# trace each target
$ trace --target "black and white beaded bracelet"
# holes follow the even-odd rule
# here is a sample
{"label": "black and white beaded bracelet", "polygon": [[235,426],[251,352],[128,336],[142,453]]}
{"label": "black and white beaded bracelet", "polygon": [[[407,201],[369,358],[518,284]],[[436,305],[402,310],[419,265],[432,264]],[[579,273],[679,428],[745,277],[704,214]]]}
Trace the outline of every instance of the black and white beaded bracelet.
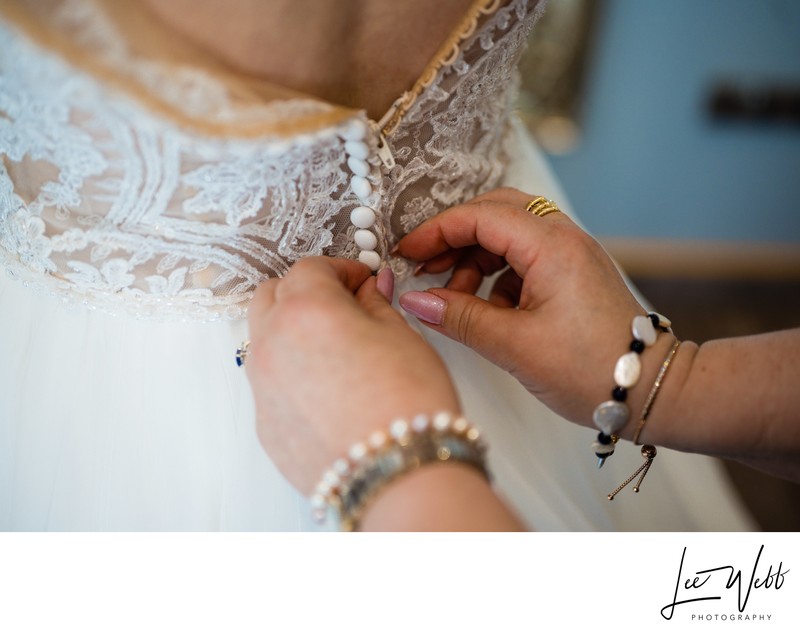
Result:
{"label": "black and white beaded bracelet", "polygon": [[611,400],[598,404],[593,413],[593,421],[600,430],[592,447],[597,458],[598,468],[602,467],[606,459],[614,453],[618,439],[616,434],[626,425],[630,417],[630,411],[626,402],[628,390],[636,385],[641,375],[642,367],[640,356],[646,347],[652,346],[657,340],[659,332],[671,332],[671,320],[657,313],[651,312],[646,315],[635,316],[632,321],[632,331],[633,339],[630,344],[629,351],[618,359],[614,371],[615,386],[611,393]]}

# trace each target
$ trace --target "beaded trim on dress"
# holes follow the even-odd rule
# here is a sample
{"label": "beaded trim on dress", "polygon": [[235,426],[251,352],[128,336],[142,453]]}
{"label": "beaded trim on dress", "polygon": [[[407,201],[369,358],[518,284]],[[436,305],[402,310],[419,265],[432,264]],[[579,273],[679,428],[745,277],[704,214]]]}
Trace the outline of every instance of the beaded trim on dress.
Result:
{"label": "beaded trim on dress", "polygon": [[[363,203],[351,189],[343,137],[355,117],[368,124],[363,111],[311,132],[287,137],[217,137],[180,125],[42,47],[9,24],[0,22],[0,260],[12,276],[70,302],[143,318],[208,320],[243,317],[251,293],[264,277],[284,275],[294,261],[309,255],[358,256],[349,212]],[[497,186],[505,166],[504,140],[516,90],[515,66],[537,13],[527,0],[514,0],[483,15],[422,90],[403,101],[403,113],[385,139],[395,161],[386,168],[376,156],[378,136],[369,134],[371,206],[384,208],[377,232],[384,235],[381,254],[400,236],[440,210]],[[183,69],[172,101],[189,103],[192,90],[214,95],[214,116],[233,117],[236,111],[226,106],[224,87],[199,71]],[[270,101],[246,113],[250,117],[282,116],[299,110],[325,113],[335,106],[311,99]],[[97,40],[107,27],[91,0],[68,0],[70,20],[86,19]],[[116,52],[115,63],[141,63],[135,71],[152,73],[154,85],[164,84],[166,70]]]}

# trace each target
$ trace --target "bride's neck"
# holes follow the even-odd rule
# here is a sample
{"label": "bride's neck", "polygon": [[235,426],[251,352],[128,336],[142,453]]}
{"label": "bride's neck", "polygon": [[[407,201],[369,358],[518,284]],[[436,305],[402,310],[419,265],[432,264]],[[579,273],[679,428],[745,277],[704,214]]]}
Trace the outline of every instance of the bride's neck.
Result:
{"label": "bride's neck", "polygon": [[403,91],[411,87],[440,46],[467,11],[473,0],[402,0],[270,0],[172,0],[168,2],[145,0],[153,13],[167,25],[237,69],[277,84],[347,106],[365,108],[372,117],[380,117]]}

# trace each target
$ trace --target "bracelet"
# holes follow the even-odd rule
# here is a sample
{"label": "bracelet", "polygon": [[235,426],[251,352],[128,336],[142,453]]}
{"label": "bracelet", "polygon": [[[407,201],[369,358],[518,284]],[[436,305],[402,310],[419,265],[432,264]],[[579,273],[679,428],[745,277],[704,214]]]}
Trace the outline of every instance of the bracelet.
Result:
{"label": "bracelet", "polygon": [[643,407],[637,428],[633,438],[633,443],[637,445],[640,444],[639,439],[650,413],[652,406],[664,380],[674,357],[681,343],[679,340],[675,339],[674,343],[663,361],[650,392]]}
{"label": "bracelet", "polygon": [[618,437],[616,433],[626,425],[630,416],[630,411],[626,402],[628,390],[638,382],[642,368],[639,356],[645,348],[654,345],[660,331],[671,332],[671,323],[665,316],[652,312],[645,316],[634,316],[632,323],[633,339],[629,347],[629,351],[618,359],[614,371],[614,379],[616,386],[611,393],[612,399],[599,404],[593,412],[593,421],[600,430],[592,446],[598,461],[598,469],[602,467],[608,457],[613,455]]}
{"label": "bracelet", "polygon": [[[638,426],[633,439],[634,443],[638,445],[641,432],[647,420],[653,404],[681,342],[676,339],[663,361],[658,373],[641,412]],[[610,500],[634,479],[638,477],[637,483],[633,487],[634,492],[638,493],[641,484],[657,454],[657,450],[654,445],[645,444],[641,450],[641,455],[645,458],[645,462],[629,477],[606,497]]]}
{"label": "bracelet", "polygon": [[417,415],[409,422],[403,419],[394,420],[387,433],[380,431],[373,433],[366,442],[359,442],[350,447],[347,458],[338,459],[324,475],[311,498],[313,519],[319,524],[325,523],[331,512],[337,516],[343,531],[354,531],[367,504],[381,489],[400,476],[423,465],[435,462],[456,461],[476,467],[489,481],[490,477],[485,464],[486,446],[477,428],[461,417],[453,418],[449,413],[439,412],[431,418],[423,414]]}

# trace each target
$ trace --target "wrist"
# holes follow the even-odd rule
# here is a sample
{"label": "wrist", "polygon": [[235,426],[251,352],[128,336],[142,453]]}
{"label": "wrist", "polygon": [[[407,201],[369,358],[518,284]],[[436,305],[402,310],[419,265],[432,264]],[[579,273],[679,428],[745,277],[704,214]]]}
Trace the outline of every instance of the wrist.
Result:
{"label": "wrist", "polygon": [[332,511],[338,518],[341,529],[348,531],[358,528],[360,520],[367,506],[390,485],[421,467],[445,462],[468,465],[488,479],[485,463],[486,446],[477,428],[461,417],[454,417],[445,411],[432,415],[418,414],[410,420],[400,419],[393,421],[386,431],[374,431],[366,440],[354,443],[347,451],[347,456],[339,459],[324,473],[311,498],[314,518],[322,524]]}
{"label": "wrist", "polygon": [[521,531],[523,526],[495,494],[486,478],[473,468],[458,463],[448,464],[434,464],[414,470],[386,487],[369,505],[364,513],[360,527],[362,531]]}

